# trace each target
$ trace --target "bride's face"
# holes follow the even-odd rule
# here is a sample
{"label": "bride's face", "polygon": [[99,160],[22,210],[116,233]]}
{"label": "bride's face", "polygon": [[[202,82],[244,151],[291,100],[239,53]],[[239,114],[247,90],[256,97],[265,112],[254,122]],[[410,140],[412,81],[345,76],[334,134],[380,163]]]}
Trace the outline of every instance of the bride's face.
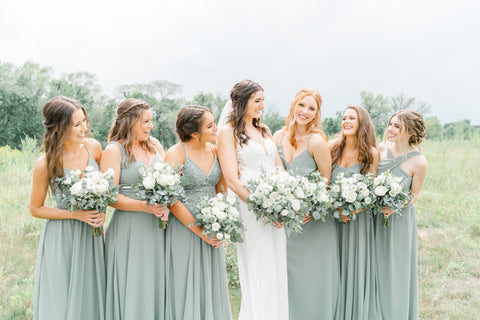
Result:
{"label": "bride's face", "polygon": [[248,118],[260,118],[262,114],[262,112],[264,108],[264,95],[263,91],[260,90],[253,94],[250,98],[247,103],[245,116]]}

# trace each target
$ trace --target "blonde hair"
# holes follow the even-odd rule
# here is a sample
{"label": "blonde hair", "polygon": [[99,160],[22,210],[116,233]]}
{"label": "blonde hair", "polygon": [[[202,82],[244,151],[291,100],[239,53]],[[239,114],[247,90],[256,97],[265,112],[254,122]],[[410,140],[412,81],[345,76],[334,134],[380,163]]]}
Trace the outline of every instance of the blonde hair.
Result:
{"label": "blonde hair", "polygon": [[296,149],[297,145],[295,137],[296,131],[296,112],[298,105],[301,100],[307,96],[311,96],[316,101],[317,107],[317,113],[314,118],[311,122],[307,124],[307,133],[320,133],[325,140],[328,140],[322,129],[321,121],[321,111],[322,99],[320,94],[316,90],[309,88],[305,88],[297,92],[294,99],[291,103],[291,105],[289,113],[285,119],[285,131],[288,132],[288,139],[291,145]]}

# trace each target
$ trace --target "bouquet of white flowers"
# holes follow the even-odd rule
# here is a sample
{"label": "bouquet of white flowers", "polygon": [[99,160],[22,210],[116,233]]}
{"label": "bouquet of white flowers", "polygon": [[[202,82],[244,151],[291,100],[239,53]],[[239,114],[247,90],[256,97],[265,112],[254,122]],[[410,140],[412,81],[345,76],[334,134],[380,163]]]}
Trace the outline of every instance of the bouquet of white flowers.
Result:
{"label": "bouquet of white flowers", "polygon": [[334,217],[343,222],[341,215],[345,216],[349,219],[355,220],[358,213],[360,213],[360,209],[366,211],[373,208],[376,199],[374,193],[372,192],[373,182],[371,174],[361,175],[363,174],[354,174],[349,177],[345,177],[344,173],[340,173],[334,183],[330,184],[330,189],[329,189],[332,206],[334,210]]}
{"label": "bouquet of white flowers", "polygon": [[[139,169],[139,177],[141,182],[133,186],[138,192],[139,200],[146,200],[148,205],[153,204],[159,204],[167,206],[173,204],[177,201],[183,201],[185,194],[183,187],[189,179],[179,176],[179,170],[172,165],[162,162],[155,162],[152,167],[142,166]],[[159,228],[165,229],[166,225],[166,222],[160,219],[159,222]]]}
{"label": "bouquet of white flowers", "polygon": [[[64,190],[63,197],[68,203],[68,210],[72,212],[79,210],[96,210],[100,212],[105,212],[107,208],[108,204],[116,203],[118,199],[118,192],[119,188],[113,182],[114,173],[113,169],[109,169],[103,173],[88,165],[83,173],[77,169],[69,171],[62,177],[55,179],[59,186]],[[102,229],[97,227],[92,229],[93,237],[103,235]],[[79,174],[82,174],[81,179]]]}
{"label": "bouquet of white flowers", "polygon": [[202,198],[197,206],[200,211],[195,215],[196,225],[201,226],[203,230],[202,234],[206,234],[208,238],[216,237],[219,240],[229,240],[232,242],[242,242],[241,232],[244,231],[244,227],[240,220],[240,214],[236,207],[236,196],[220,193],[218,193],[215,197],[211,198],[206,197]]}
{"label": "bouquet of white flowers", "polygon": [[[379,213],[382,213],[382,207],[387,207],[392,210],[393,210],[395,214],[401,215],[402,211],[403,205],[411,200],[411,196],[403,191],[401,182],[403,178],[394,175],[389,171],[388,171],[381,174],[374,178],[373,184],[374,192],[377,197],[376,202],[376,206]],[[383,225],[387,227],[389,226],[389,218],[384,216],[383,221]]]}
{"label": "bouquet of white flowers", "polygon": [[305,194],[299,178],[290,175],[279,167],[275,167],[268,175],[263,172],[258,179],[248,181],[247,188],[251,193],[247,200],[249,209],[256,213],[257,219],[261,220],[266,224],[283,224],[287,235],[292,231],[301,232],[305,213],[307,204],[305,200]]}
{"label": "bouquet of white flowers", "polygon": [[311,213],[314,220],[321,220],[325,223],[325,217],[330,213],[331,203],[327,186],[327,179],[321,176],[318,171],[315,171],[310,174],[310,180],[306,177],[301,177],[300,182],[303,188],[305,196],[304,198],[308,204],[304,208],[306,214]]}

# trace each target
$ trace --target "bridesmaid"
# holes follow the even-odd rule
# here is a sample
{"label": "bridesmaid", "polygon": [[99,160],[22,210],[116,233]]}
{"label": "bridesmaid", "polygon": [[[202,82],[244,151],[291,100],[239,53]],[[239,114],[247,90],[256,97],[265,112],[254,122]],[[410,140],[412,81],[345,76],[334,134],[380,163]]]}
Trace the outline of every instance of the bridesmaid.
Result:
{"label": "bridesmaid", "polygon": [[128,99],[119,104],[115,121],[110,130],[109,137],[109,143],[106,148],[101,163],[102,172],[112,167],[115,173],[114,182],[121,187],[117,203],[111,206],[116,209],[106,232],[106,260],[107,280],[106,303],[106,319],[164,319],[165,306],[164,231],[158,227],[158,218],[166,220],[169,212],[161,205],[147,205],[146,201],[140,201],[131,186],[139,182],[138,169],[142,166],[149,166],[163,159],[164,151],[158,140],[150,136],[150,132],[153,127],[152,122],[152,112],[150,107],[146,102],[136,99]]}
{"label": "bridesmaid", "polygon": [[[287,239],[287,260],[289,304],[289,311],[290,319],[336,319],[340,281],[340,272],[336,222],[331,218],[323,222],[313,220],[305,223],[302,234],[291,234]],[[280,157],[286,170],[297,175],[306,176],[317,169],[323,177],[330,179],[331,173],[331,158],[326,136],[322,133],[320,120],[322,99],[319,93],[312,89],[302,89],[296,94],[287,117],[285,127],[274,135]],[[312,220],[309,216],[306,221]]]}
{"label": "bridesmaid", "polygon": [[[103,237],[92,237],[92,228],[102,226],[105,221],[105,212],[87,211],[79,210],[72,212],[67,210],[67,203],[62,198],[64,192],[53,179],[62,177],[66,171],[77,169],[84,171],[87,166],[97,167],[102,155],[101,145],[96,140],[84,137],[88,131],[88,119],[85,109],[76,100],[61,96],[51,99],[45,104],[42,111],[44,119],[45,130],[43,147],[46,152],[36,161],[33,172],[33,181],[30,204],[30,211],[33,217],[46,219],[38,246],[35,277],[33,319],[69,319],[104,319],[105,288],[104,249]],[[49,189],[52,193],[56,204],[52,207],[45,206],[45,200]]]}
{"label": "bridesmaid", "polygon": [[[340,290],[340,308],[339,319],[376,319],[375,261],[374,250],[374,223],[370,212],[362,212],[354,222],[339,225],[341,285]],[[378,166],[379,156],[376,146],[376,140],[374,126],[368,113],[362,106],[349,106],[345,112],[341,124],[342,130],[340,138],[330,141],[333,166],[331,182],[335,181],[336,177],[342,172],[347,176],[357,173],[365,174],[369,172],[375,174]]]}
{"label": "bridesmaid", "polygon": [[223,181],[214,143],[217,129],[214,117],[210,109],[200,106],[193,105],[181,108],[176,118],[176,131],[181,141],[168,150],[165,161],[182,166],[181,174],[189,179],[189,183],[184,187],[186,194],[186,199],[184,203],[178,202],[171,207],[173,215],[170,219],[166,232],[166,283],[167,287],[166,308],[166,319],[192,319],[217,320],[231,319],[225,260],[221,241],[201,235],[202,228],[195,225],[194,215],[198,212],[197,205],[202,197],[214,197],[216,193],[226,191],[226,186]]}
{"label": "bridesmaid", "polygon": [[389,170],[395,175],[403,178],[402,183],[404,190],[409,192],[413,196],[413,200],[402,211],[401,216],[391,215],[392,211],[384,206],[383,211],[385,217],[389,217],[389,227],[383,227],[383,220],[380,214],[376,218],[376,230],[375,243],[377,267],[376,276],[379,300],[378,318],[387,319],[418,319],[417,241],[417,232],[414,203],[418,199],[420,191],[426,177],[427,169],[427,162],[424,156],[420,154],[418,148],[425,135],[425,126],[423,118],[419,113],[406,109],[396,112],[390,119],[384,137],[384,142],[379,146],[380,158],[378,174]]}

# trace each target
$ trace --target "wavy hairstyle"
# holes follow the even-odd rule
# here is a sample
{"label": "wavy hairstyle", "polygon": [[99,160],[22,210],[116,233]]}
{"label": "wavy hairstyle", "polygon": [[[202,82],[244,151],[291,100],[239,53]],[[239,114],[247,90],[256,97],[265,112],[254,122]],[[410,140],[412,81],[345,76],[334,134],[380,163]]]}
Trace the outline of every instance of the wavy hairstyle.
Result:
{"label": "wavy hairstyle", "polygon": [[202,106],[196,105],[187,105],[189,106],[182,107],[177,114],[176,121],[176,127],[175,131],[179,137],[182,142],[189,142],[192,138],[192,134],[200,132],[203,124],[205,120],[203,118],[205,113],[209,112],[213,115],[212,111],[208,108]]}
{"label": "wavy hairstyle", "polygon": [[[347,110],[352,109],[356,111],[358,117],[357,146],[359,153],[358,159],[362,165],[361,172],[363,174],[367,173],[374,160],[371,150],[372,147],[376,147],[376,138],[374,126],[369,114],[365,108],[355,105],[347,106]],[[332,163],[337,163],[342,157],[343,151],[345,147],[346,137],[342,130],[339,142],[334,145],[332,149]]]}
{"label": "wavy hairstyle", "polygon": [[285,129],[288,133],[288,139],[291,145],[296,149],[297,147],[297,143],[295,138],[296,130],[296,112],[298,105],[302,99],[310,95],[316,101],[317,107],[317,112],[314,119],[309,123],[307,125],[307,133],[320,133],[327,142],[328,140],[322,129],[321,121],[321,111],[322,99],[320,94],[316,90],[309,88],[305,88],[297,92],[294,99],[291,103],[291,105],[289,113],[285,119]]}
{"label": "wavy hairstyle", "polygon": [[[150,105],[143,100],[130,98],[120,103],[117,108],[117,115],[109,133],[108,141],[122,141],[127,155],[128,163],[135,161],[135,157],[133,154],[132,147],[134,140],[134,135],[132,129],[136,122],[141,120],[141,116],[144,111],[150,109]],[[151,153],[155,153],[155,148],[151,138],[149,136],[146,141],[141,141],[139,146]]]}
{"label": "wavy hairstyle", "polygon": [[[234,86],[230,93],[230,98],[232,102],[232,111],[228,119],[228,123],[230,123],[234,130],[234,135],[240,146],[247,143],[250,138],[245,133],[245,123],[244,119],[248,102],[253,95],[259,91],[263,92],[263,88],[256,82],[249,80],[244,80],[234,85]],[[269,134],[267,128],[260,122],[260,118],[254,118],[252,122],[254,127],[261,131],[263,138]]]}
{"label": "wavy hairstyle", "polygon": [[[52,191],[55,185],[53,178],[64,176],[63,163],[63,159],[64,143],[68,138],[73,124],[72,119],[73,114],[76,110],[81,109],[87,121],[87,126],[89,126],[89,120],[85,108],[76,100],[63,96],[57,96],[47,101],[43,107],[42,112],[44,118],[43,123],[45,130],[42,148],[45,152],[47,164],[47,170],[48,184]],[[91,136],[89,128],[86,135]]]}
{"label": "wavy hairstyle", "polygon": [[[426,128],[424,120],[422,115],[414,110],[408,109],[403,109],[394,113],[390,118],[388,122],[387,127],[384,134],[383,141],[386,142],[388,135],[387,128],[388,130],[388,125],[393,117],[397,116],[397,117],[401,124],[401,135],[405,133],[404,137],[407,141],[410,146],[416,146],[420,145],[423,140],[425,136]],[[410,138],[407,134],[411,134]]]}

